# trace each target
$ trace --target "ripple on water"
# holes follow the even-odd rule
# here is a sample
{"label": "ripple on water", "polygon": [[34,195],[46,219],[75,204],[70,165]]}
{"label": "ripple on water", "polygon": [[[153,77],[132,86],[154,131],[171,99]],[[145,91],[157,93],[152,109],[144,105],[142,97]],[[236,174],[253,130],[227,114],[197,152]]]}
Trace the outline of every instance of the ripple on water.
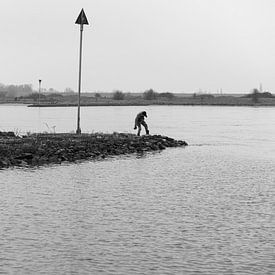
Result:
{"label": "ripple on water", "polygon": [[161,153],[149,154],[142,157],[125,157],[101,161],[39,168],[30,170],[16,169],[1,171],[0,189],[1,193],[0,209],[1,227],[1,239],[0,243],[1,255],[0,272],[5,273],[32,274],[64,274],[68,273],[83,274],[248,274],[272,274],[274,270],[274,197],[275,193],[273,164],[270,160],[250,159],[245,154],[235,157],[223,147],[219,149],[190,147],[165,150]]}

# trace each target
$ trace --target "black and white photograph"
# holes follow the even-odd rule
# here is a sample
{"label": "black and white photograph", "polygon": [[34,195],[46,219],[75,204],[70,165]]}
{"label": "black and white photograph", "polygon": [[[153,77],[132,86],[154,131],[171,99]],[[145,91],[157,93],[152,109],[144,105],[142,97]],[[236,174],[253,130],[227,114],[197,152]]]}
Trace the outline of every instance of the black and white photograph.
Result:
{"label": "black and white photograph", "polygon": [[34,0],[0,0],[0,274],[33,275],[101,275],[275,275],[275,0]]}

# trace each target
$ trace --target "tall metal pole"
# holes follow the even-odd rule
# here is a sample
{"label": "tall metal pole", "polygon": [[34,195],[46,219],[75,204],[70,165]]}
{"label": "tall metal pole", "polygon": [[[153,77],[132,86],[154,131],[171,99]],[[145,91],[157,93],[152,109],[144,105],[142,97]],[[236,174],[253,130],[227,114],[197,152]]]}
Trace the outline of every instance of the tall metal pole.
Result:
{"label": "tall metal pole", "polygon": [[83,26],[84,24],[87,25],[89,24],[87,18],[83,9],[82,9],[75,23],[80,25],[80,45],[79,64],[79,73],[78,92],[78,103],[77,122],[77,127],[76,134],[81,134],[80,123],[80,102],[81,84],[81,72],[82,54],[82,42]]}
{"label": "tall metal pole", "polygon": [[83,28],[83,24],[80,24],[80,45],[79,62],[79,73],[78,90],[78,105],[77,122],[77,128],[76,132],[77,134],[81,134],[80,121],[80,102],[81,84],[81,74],[82,56],[82,42]]}

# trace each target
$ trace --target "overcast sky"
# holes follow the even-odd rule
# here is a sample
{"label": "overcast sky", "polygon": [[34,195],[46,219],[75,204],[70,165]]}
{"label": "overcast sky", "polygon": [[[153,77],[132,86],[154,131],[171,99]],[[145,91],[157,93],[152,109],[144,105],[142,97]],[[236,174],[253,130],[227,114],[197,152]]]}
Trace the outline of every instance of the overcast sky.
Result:
{"label": "overcast sky", "polygon": [[68,86],[77,92],[79,47],[79,25],[74,24],[80,10],[84,7],[90,26],[84,26],[83,41],[82,91],[111,91],[118,89],[128,92],[142,92],[146,89],[152,88],[159,92],[185,92],[204,91],[215,92],[221,88],[226,92],[244,92],[263,84],[263,88],[275,93],[275,0],[74,0],[0,0],[0,31],[1,35],[0,68],[0,84],[32,84],[35,90],[38,86],[38,79],[42,79],[42,87],[53,88],[63,91]]}

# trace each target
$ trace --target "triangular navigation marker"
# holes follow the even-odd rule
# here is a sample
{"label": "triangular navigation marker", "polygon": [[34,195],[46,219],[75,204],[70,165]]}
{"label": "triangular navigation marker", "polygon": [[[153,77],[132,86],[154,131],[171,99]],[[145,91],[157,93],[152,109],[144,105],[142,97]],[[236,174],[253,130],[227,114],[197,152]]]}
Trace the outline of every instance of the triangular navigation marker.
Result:
{"label": "triangular navigation marker", "polygon": [[89,25],[87,18],[83,9],[82,9],[75,23],[76,24],[85,25],[83,24]]}

